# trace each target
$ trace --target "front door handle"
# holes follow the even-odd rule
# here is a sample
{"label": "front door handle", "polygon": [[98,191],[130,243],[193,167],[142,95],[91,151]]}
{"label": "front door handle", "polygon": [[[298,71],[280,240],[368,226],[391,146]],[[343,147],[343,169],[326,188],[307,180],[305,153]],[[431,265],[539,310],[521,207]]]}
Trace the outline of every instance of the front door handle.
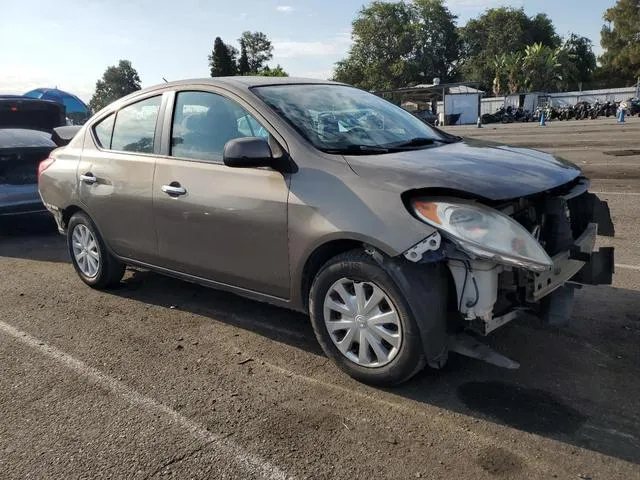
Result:
{"label": "front door handle", "polygon": [[97,178],[90,172],[88,172],[80,176],[80,180],[89,185],[93,184],[97,182]]}
{"label": "front door handle", "polygon": [[161,190],[165,193],[171,196],[177,196],[186,194],[186,189],[176,182],[172,182],[171,184],[167,185],[162,185]]}

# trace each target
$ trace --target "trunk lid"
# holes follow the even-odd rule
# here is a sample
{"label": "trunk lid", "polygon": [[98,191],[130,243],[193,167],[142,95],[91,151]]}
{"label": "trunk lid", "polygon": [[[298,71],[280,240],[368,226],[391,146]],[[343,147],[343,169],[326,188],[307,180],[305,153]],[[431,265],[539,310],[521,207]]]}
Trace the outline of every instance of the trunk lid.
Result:
{"label": "trunk lid", "polygon": [[65,107],[57,102],[29,98],[16,96],[0,96],[0,129],[10,128],[11,129],[26,129],[50,132],[55,128],[61,126],[66,125]]}

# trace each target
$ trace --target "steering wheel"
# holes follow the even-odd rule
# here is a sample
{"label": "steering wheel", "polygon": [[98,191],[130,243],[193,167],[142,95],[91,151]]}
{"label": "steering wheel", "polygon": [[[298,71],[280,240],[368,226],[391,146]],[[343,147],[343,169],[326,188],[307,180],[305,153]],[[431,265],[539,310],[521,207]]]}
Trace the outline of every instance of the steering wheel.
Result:
{"label": "steering wheel", "polygon": [[371,137],[368,130],[362,127],[360,127],[356,126],[347,131],[346,133],[360,135],[370,139]]}

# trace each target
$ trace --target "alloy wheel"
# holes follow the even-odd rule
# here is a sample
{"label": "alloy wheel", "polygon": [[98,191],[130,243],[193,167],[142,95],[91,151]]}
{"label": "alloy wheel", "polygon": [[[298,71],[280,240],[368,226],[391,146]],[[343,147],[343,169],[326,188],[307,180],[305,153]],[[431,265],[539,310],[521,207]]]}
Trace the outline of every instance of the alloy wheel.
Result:
{"label": "alloy wheel", "polygon": [[86,225],[82,224],[78,224],[73,230],[72,239],[72,247],[75,260],[80,271],[87,277],[92,278],[97,275],[100,265],[100,255],[97,242],[92,233]]}

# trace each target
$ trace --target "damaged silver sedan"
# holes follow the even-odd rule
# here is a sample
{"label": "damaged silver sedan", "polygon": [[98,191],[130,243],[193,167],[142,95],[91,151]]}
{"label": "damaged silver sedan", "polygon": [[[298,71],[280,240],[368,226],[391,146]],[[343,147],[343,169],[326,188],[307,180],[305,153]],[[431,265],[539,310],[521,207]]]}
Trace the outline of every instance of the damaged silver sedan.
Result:
{"label": "damaged silver sedan", "polygon": [[499,355],[481,343],[481,337],[524,314],[533,314],[558,327],[570,317],[574,290],[584,284],[611,284],[613,269],[613,249],[596,249],[596,236],[614,234],[607,204],[588,192],[589,183],[578,167],[546,153],[456,137],[429,126],[398,107],[364,91],[341,84],[306,79],[237,77],[172,82],[137,92],[100,111],[40,167],[40,195],[68,240],[70,257],[81,280],[93,288],[108,288],[120,282],[128,264],[308,313],[321,348],[346,372],[360,381],[380,385],[399,384],[426,366],[442,368],[451,352],[471,355],[511,369],[517,362]]}

